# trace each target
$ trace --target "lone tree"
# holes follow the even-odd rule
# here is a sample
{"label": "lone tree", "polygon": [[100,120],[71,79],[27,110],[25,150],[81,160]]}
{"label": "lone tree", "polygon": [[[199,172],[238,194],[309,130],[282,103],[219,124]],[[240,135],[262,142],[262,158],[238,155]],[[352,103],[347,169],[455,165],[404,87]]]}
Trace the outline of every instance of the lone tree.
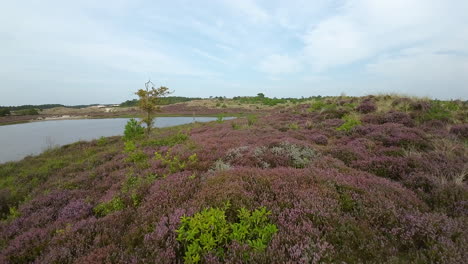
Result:
{"label": "lone tree", "polygon": [[158,88],[155,88],[153,83],[149,79],[149,81],[145,83],[145,89],[139,89],[136,93],[139,97],[138,107],[146,113],[146,117],[142,118],[142,122],[146,124],[147,128],[146,129],[147,137],[151,130],[154,118],[153,113],[160,110],[157,104],[160,98],[165,96],[171,93],[167,87],[162,86]]}

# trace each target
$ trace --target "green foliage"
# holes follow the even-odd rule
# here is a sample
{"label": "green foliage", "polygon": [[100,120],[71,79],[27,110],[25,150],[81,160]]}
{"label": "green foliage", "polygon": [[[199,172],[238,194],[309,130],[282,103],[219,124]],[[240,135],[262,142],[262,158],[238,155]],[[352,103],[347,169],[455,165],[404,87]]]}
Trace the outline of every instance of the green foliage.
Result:
{"label": "green foliage", "polygon": [[179,156],[176,155],[172,156],[169,150],[164,156],[161,154],[157,152],[155,152],[155,160],[159,160],[165,165],[168,167],[170,173],[175,173],[181,171],[185,169],[187,165],[195,165],[198,160],[197,154],[195,153],[189,156],[187,160],[181,160]]}
{"label": "green foliage", "polygon": [[129,154],[128,159],[127,157],[126,161],[135,163],[141,165],[143,166],[141,167],[146,167],[146,162],[148,158],[146,154],[142,151],[140,149]]}
{"label": "green foliage", "polygon": [[20,215],[21,217],[21,214],[16,207],[15,208],[14,206],[9,208],[9,212],[5,220],[7,222],[9,222],[19,217]]}
{"label": "green foliage", "polygon": [[456,103],[452,102],[435,101],[431,101],[431,107],[427,110],[423,112],[422,112],[420,116],[418,116],[418,120],[423,122],[426,121],[435,120],[446,121],[450,121],[452,117],[452,112],[456,112],[460,109],[458,105]]}
{"label": "green foliage", "polygon": [[0,108],[0,116],[4,116],[9,115],[11,114],[9,109],[7,108]]}
{"label": "green foliage", "polygon": [[112,200],[98,204],[93,210],[94,214],[99,217],[102,217],[114,212],[122,210],[126,207],[123,201],[120,197],[116,196]]}
{"label": "green foliage", "polygon": [[25,109],[16,111],[15,113],[18,115],[39,115],[39,113],[36,109],[32,108],[28,109]]}
{"label": "green foliage", "polygon": [[107,144],[108,142],[107,138],[102,136],[103,137],[100,137],[97,141],[97,145],[99,146],[103,146]]}
{"label": "green foliage", "polygon": [[140,138],[144,135],[144,129],[136,120],[132,118],[127,123],[125,127],[123,139],[126,141],[139,139]]}
{"label": "green foliage", "polygon": [[224,104],[220,107],[225,108],[227,108],[227,106],[228,105]]}
{"label": "green foliage", "polygon": [[334,110],[335,110],[339,107],[335,104],[331,103],[327,103],[321,100],[317,100],[313,103],[312,103],[308,109],[309,112],[321,111],[325,111],[327,110],[329,111]]}
{"label": "green foliage", "polygon": [[181,217],[181,226],[175,231],[178,233],[177,240],[182,243],[185,253],[184,259],[186,263],[199,263],[205,254],[212,253],[222,258],[228,244],[234,240],[241,244],[247,244],[254,250],[260,251],[265,250],[272,237],[278,230],[276,225],[269,223],[268,215],[272,214],[263,207],[257,209],[252,212],[242,207],[237,213],[237,221],[233,222],[228,222],[225,211],[229,209],[229,203],[223,208],[211,208],[205,209],[191,217]]}
{"label": "green foliage", "polygon": [[345,122],[345,123],[335,129],[338,131],[344,131],[348,132],[355,127],[362,124],[361,123],[361,122],[357,116],[351,115],[347,115],[342,118]]}
{"label": "green foliage", "polygon": [[217,117],[217,118],[216,122],[219,123],[223,123],[224,122],[223,117],[224,119],[224,115],[223,114],[219,114]]}
{"label": "green foliage", "polygon": [[293,123],[289,124],[289,129],[294,130],[298,130],[299,128],[298,124],[296,123]]}
{"label": "green foliage", "polygon": [[134,142],[132,141],[127,141],[125,142],[124,143],[124,152],[129,153],[134,152],[136,150],[136,146]]}
{"label": "green foliage", "polygon": [[171,93],[167,87],[162,86],[158,88],[155,88],[153,83],[149,80],[145,85],[145,89],[139,89],[136,93],[139,98],[138,106],[141,110],[145,112],[146,116],[142,120],[146,125],[146,131],[148,136],[150,132],[153,124],[154,118],[153,113],[159,110],[158,104],[161,98]]}
{"label": "green foliage", "polygon": [[231,125],[234,130],[239,130],[241,127],[241,125],[235,122],[232,122]]}
{"label": "green foliage", "polygon": [[147,167],[147,162],[148,158],[146,154],[141,150],[137,148],[137,147],[133,141],[128,141],[124,142],[125,147],[123,151],[129,154],[127,158],[126,159],[127,162],[131,162],[136,164],[141,167]]}
{"label": "green foliage", "polygon": [[258,119],[256,115],[251,114],[247,116],[247,121],[249,126],[251,126],[255,124],[256,123]]}

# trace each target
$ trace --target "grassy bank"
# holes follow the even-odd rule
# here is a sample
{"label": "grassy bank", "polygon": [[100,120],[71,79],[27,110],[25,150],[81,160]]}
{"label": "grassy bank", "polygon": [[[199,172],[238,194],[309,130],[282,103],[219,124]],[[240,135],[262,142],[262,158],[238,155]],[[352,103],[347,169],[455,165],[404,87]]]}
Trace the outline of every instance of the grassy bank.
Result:
{"label": "grassy bank", "polygon": [[[125,143],[120,137],[103,138],[90,142],[81,142],[50,150],[38,156],[0,165],[0,262],[5,263],[183,263],[339,263],[461,263],[468,258],[468,205],[468,104],[460,101],[434,101],[425,99],[384,96],[314,98],[258,112],[242,110],[245,117],[233,120],[158,129],[149,137]],[[215,218],[224,231],[203,233],[203,224]],[[194,109],[179,105],[180,113]]]}

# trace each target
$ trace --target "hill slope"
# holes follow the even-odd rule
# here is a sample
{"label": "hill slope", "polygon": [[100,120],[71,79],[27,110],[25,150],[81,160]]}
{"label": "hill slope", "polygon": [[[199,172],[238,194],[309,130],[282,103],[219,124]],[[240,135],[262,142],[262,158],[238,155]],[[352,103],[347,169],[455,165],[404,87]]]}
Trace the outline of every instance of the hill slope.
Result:
{"label": "hill slope", "polygon": [[264,206],[272,213],[267,218],[279,229],[264,250],[256,250],[243,243],[227,240],[217,252],[201,254],[203,263],[354,263],[358,262],[389,263],[461,263],[468,258],[467,238],[468,192],[466,178],[468,170],[468,105],[463,102],[441,102],[386,96],[361,98],[340,97],[319,99],[287,109],[272,110],[265,115],[209,124],[199,124],[158,130],[148,139],[136,141],[135,148],[116,137],[72,144],[19,162],[0,165],[0,201],[2,221],[0,225],[0,263],[182,263],[187,248],[176,238],[182,215],[191,216],[207,208],[222,208],[229,201],[226,217],[235,220],[237,210],[244,207],[251,211]]}

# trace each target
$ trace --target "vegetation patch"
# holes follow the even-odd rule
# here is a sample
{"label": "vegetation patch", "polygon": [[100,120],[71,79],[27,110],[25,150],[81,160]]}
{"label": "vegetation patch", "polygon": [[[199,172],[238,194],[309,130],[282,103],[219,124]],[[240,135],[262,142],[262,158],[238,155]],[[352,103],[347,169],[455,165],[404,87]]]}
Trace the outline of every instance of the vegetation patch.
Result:
{"label": "vegetation patch", "polygon": [[197,213],[191,217],[182,217],[180,227],[176,230],[177,234],[177,239],[182,245],[185,252],[184,257],[185,263],[198,263],[203,261],[206,255],[210,253],[222,259],[227,250],[227,246],[234,241],[240,244],[247,244],[252,250],[261,251],[265,250],[272,237],[276,234],[278,230],[277,226],[271,223],[267,216],[272,213],[264,207],[251,211],[244,208],[239,209],[234,220],[229,221],[226,212],[229,208],[229,204],[222,208],[209,208]]}

